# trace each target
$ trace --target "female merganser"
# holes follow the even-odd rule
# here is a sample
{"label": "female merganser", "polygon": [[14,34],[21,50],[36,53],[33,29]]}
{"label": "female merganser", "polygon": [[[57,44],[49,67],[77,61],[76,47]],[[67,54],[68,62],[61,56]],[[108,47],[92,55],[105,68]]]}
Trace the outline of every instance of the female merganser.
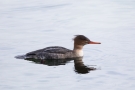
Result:
{"label": "female merganser", "polygon": [[79,57],[83,57],[83,52],[82,50],[84,45],[89,44],[102,44],[99,42],[95,42],[91,41],[86,37],[83,35],[75,35],[77,36],[73,39],[74,41],[74,46],[73,50],[67,49],[63,47],[57,46],[48,47],[38,50],[30,52],[24,55],[16,56],[16,58],[25,59],[39,59],[43,60],[48,59],[70,59]]}

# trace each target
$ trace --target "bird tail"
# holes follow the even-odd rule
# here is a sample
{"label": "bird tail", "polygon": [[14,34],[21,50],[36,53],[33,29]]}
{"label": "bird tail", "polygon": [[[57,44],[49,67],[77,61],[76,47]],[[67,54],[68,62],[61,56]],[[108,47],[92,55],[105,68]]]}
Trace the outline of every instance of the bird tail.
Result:
{"label": "bird tail", "polygon": [[27,57],[24,55],[18,55],[16,56],[15,57],[15,58],[20,59],[25,59]]}

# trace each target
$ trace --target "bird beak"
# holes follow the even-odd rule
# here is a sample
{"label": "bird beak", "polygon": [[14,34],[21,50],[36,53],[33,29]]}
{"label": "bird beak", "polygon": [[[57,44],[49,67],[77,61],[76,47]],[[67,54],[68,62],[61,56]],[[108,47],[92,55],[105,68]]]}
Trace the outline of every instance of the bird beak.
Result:
{"label": "bird beak", "polygon": [[102,44],[100,42],[96,42],[90,41],[89,44]]}

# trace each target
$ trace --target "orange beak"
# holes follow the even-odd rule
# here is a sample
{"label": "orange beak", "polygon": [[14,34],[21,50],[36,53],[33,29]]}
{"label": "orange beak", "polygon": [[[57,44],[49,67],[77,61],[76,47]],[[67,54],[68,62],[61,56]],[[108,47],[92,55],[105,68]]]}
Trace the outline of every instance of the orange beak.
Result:
{"label": "orange beak", "polygon": [[100,42],[96,42],[90,41],[89,44],[102,44]]}

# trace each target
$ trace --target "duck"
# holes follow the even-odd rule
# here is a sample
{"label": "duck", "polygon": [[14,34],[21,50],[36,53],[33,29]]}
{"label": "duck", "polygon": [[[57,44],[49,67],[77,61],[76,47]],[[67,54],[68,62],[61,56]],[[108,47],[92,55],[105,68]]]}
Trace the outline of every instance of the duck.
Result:
{"label": "duck", "polygon": [[83,35],[75,35],[74,39],[73,37],[74,45],[73,50],[68,49],[64,47],[58,46],[52,46],[41,49],[26,53],[25,55],[20,55],[16,56],[16,58],[21,59],[34,59],[47,60],[52,59],[50,60],[59,59],[72,59],[80,57],[83,57],[83,47],[88,44],[102,44],[99,42],[95,42],[90,40],[90,39]]}

